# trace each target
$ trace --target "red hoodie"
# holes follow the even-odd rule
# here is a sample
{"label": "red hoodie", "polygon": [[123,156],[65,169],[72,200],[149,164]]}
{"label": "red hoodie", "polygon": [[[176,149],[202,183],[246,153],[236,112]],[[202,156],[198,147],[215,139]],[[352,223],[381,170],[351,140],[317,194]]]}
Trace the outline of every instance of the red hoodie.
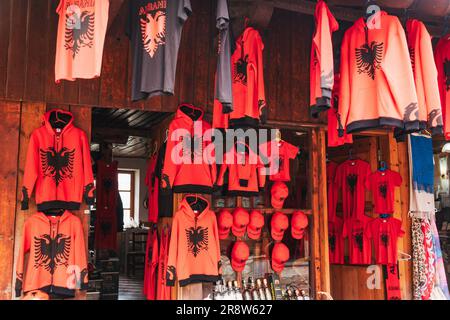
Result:
{"label": "red hoodie", "polygon": [[[210,124],[203,120],[204,112],[202,109],[189,104],[183,104],[179,106],[174,119],[169,126],[167,146],[161,180],[162,188],[166,190],[172,189],[176,193],[187,193],[191,192],[200,193],[211,193],[216,179],[216,171],[215,156],[212,142],[212,133]],[[209,152],[206,150],[212,150],[210,157],[204,156]]]}
{"label": "red hoodie", "polygon": [[44,116],[44,125],[33,132],[29,143],[24,174],[22,192],[22,210],[27,210],[30,197],[34,188],[38,211],[45,211],[51,209],[79,210],[83,195],[86,203],[92,205],[94,201],[94,189],[89,142],[85,133],[73,125],[73,115],[67,111],[55,109],[47,112]]}
{"label": "red hoodie", "polygon": [[[379,18],[372,19],[380,25],[368,26],[363,18],[358,19],[345,33],[341,48],[339,112],[343,127],[347,133],[351,133],[386,126],[399,128],[408,131],[418,130],[419,126],[418,111],[418,103],[409,53],[405,33],[401,24],[397,17],[389,15],[385,12],[380,12]],[[341,130],[341,137],[345,131]]]}
{"label": "red hoodie", "polygon": [[[192,195],[188,195],[181,202],[179,211],[176,212],[173,219],[169,248],[168,263],[166,280],[168,286],[174,286],[177,279],[180,286],[185,286],[192,283],[209,282],[215,282],[220,279],[221,259],[220,247],[216,217],[215,213],[210,210],[208,201],[203,197]],[[187,199],[205,204],[205,206],[196,208],[196,204],[190,205]]]}
{"label": "red hoodie", "polygon": [[[61,216],[47,216],[41,212],[36,213],[26,220],[24,226],[22,243],[20,247],[16,270],[16,282],[15,286],[16,296],[20,296],[22,292],[26,293],[35,290],[40,290],[50,294],[61,296],[74,297],[76,288],[86,290],[88,283],[88,277],[86,251],[83,228],[80,219],[66,210]],[[29,257],[26,272],[24,273],[25,253],[29,253]]]}
{"label": "red hoodie", "polygon": [[438,80],[442,111],[444,127],[444,132],[446,140],[450,140],[450,112],[446,109],[450,107],[450,34],[448,34],[441,38],[436,47],[435,52],[435,62],[437,67],[438,73]]}

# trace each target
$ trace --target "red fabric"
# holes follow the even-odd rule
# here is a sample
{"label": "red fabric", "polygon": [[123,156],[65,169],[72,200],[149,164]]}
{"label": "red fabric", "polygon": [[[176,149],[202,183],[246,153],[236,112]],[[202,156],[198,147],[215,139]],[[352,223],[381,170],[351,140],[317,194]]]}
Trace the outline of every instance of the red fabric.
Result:
{"label": "red fabric", "polygon": [[158,276],[157,269],[159,260],[158,249],[158,238],[156,230],[150,229],[148,234],[146,247],[145,266],[144,272],[143,293],[146,296],[147,300],[156,300],[156,296],[157,274]]}
{"label": "red fabric", "polygon": [[[22,291],[26,293],[34,290],[38,290],[63,296],[71,297],[75,296],[75,288],[87,289],[88,280],[87,261],[86,255],[87,251],[85,244],[83,227],[79,218],[66,210],[62,216],[56,217],[47,216],[41,212],[36,213],[26,220],[24,224],[22,243],[20,247],[16,269],[16,296],[20,296]],[[26,272],[24,273],[25,254],[29,253],[29,257]]]}
{"label": "red fabric", "polygon": [[[278,161],[277,165],[270,171],[269,178],[272,181],[279,181],[286,182],[290,181],[290,159],[295,159],[299,152],[299,148],[285,141],[281,141],[278,143],[274,141],[270,141],[260,146],[260,151],[262,156],[267,158],[271,169],[274,165],[275,161]],[[272,147],[278,147],[278,154],[276,151],[272,152]]]}
{"label": "red fabric", "polygon": [[343,219],[336,216],[334,221],[328,221],[328,228],[329,250],[329,262],[333,264],[344,264],[344,249],[343,226]]}
{"label": "red fabric", "polygon": [[385,275],[386,295],[386,299],[389,300],[401,300],[401,295],[400,280],[399,282],[400,277],[399,273],[398,264],[390,264],[385,267]]}
{"label": "red fabric", "polygon": [[118,185],[118,165],[117,160],[110,164],[100,160],[97,163],[97,172],[96,176],[97,192],[95,231],[95,247],[98,249],[108,249],[117,250],[117,207]]}
{"label": "red fabric", "polygon": [[375,259],[377,264],[393,264],[397,263],[397,240],[405,234],[404,230],[402,228],[402,221],[392,217],[387,218],[377,218],[372,220],[368,225],[366,231],[366,235],[369,239],[373,239],[375,251]]}
{"label": "red fabric", "polygon": [[371,172],[369,163],[358,159],[353,160],[348,160],[338,166],[335,178],[336,187],[342,191],[343,208],[344,219],[353,218],[361,219],[365,213],[365,182]]}
{"label": "red fabric", "polygon": [[341,137],[339,137],[339,133],[340,125],[338,109],[339,100],[340,80],[340,75],[335,73],[334,80],[334,85],[332,93],[331,104],[332,107],[328,110],[328,128],[327,132],[328,140],[328,147],[335,147],[340,146],[345,144],[349,144],[353,143],[353,138],[351,134],[347,134],[345,130],[342,128],[344,135]]}
{"label": "red fabric", "polygon": [[150,159],[145,180],[145,183],[148,189],[148,221],[153,223],[157,223],[159,214],[158,210],[159,206],[158,204],[159,188],[159,180],[156,174],[157,155],[153,155]]}
{"label": "red fabric", "polygon": [[345,221],[342,234],[344,238],[348,238],[348,244],[349,264],[359,264],[366,265],[371,264],[371,254],[372,252],[370,239],[366,236],[366,229],[367,225],[372,219],[366,216],[364,216],[361,220],[353,219],[349,219]]}
{"label": "red fabric", "polygon": [[170,231],[169,229],[164,228],[161,234],[160,241],[159,256],[159,260],[157,282],[157,300],[172,300],[172,291],[171,287],[167,286],[166,283],[167,270],[168,254]]}
{"label": "red fabric", "polygon": [[437,67],[438,73],[438,82],[441,102],[442,112],[444,127],[444,133],[447,140],[450,140],[450,111],[447,109],[450,108],[450,34],[448,34],[441,38],[437,45],[435,49],[435,62]]}
{"label": "red fabric", "polygon": [[336,209],[338,198],[338,190],[337,185],[335,181],[336,172],[338,167],[338,164],[334,162],[328,162],[326,166],[327,178],[327,196],[328,218],[329,221],[334,221],[336,214]]}
{"label": "red fabric", "polygon": [[402,181],[401,175],[399,173],[386,169],[388,170],[382,171],[377,171],[372,173],[366,181],[366,188],[372,192],[374,204],[374,212],[380,214],[389,214],[394,212],[394,191],[395,187],[399,187],[401,185]]}
{"label": "red fabric", "polygon": [[221,104],[217,99],[214,103],[213,122],[213,128],[220,128],[237,127],[245,123],[256,126],[258,124],[266,105],[263,68],[263,52],[264,46],[259,32],[255,29],[248,27],[236,41],[236,48],[231,58],[232,68],[232,75],[233,111],[229,114],[223,114]]}
{"label": "red fabric", "polygon": [[[43,126],[33,131],[29,142],[23,179],[22,196],[22,209],[27,211],[29,199],[35,187],[35,195],[38,211],[44,211],[50,209],[56,209],[79,210],[83,197],[88,204],[94,204],[94,187],[89,142],[85,132],[73,125],[73,114],[67,111],[54,109],[49,111],[44,115]],[[63,127],[58,129],[61,119],[67,124]]]}

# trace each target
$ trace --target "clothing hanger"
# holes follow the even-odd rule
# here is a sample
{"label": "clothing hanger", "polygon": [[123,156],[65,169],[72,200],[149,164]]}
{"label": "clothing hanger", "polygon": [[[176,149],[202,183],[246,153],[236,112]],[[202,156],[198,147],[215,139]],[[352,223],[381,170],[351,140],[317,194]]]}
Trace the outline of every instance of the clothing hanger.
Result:
{"label": "clothing hanger", "polygon": [[353,154],[353,148],[349,148],[348,155],[348,160],[355,160],[355,158]]}
{"label": "clothing hanger", "polygon": [[386,171],[387,169],[387,165],[385,161],[380,161],[380,166],[378,170],[382,172]]}
{"label": "clothing hanger", "polygon": [[156,139],[154,142],[154,146],[152,154],[154,156],[157,154],[158,150],[158,142]]}
{"label": "clothing hanger", "polygon": [[375,9],[376,8],[371,8],[371,6],[377,6],[377,5],[376,1],[371,0],[367,0],[365,4],[365,11],[364,20],[366,21],[373,15],[377,12]]}
{"label": "clothing hanger", "polygon": [[168,141],[169,131],[170,130],[166,129],[164,143],[166,143]]}
{"label": "clothing hanger", "polygon": [[400,257],[397,259],[400,261],[410,261],[412,259],[411,255],[408,254],[399,250],[398,253]]}
{"label": "clothing hanger", "polygon": [[61,123],[66,124],[67,122],[62,119],[61,120],[58,116],[59,111],[56,111],[55,114],[55,124]]}

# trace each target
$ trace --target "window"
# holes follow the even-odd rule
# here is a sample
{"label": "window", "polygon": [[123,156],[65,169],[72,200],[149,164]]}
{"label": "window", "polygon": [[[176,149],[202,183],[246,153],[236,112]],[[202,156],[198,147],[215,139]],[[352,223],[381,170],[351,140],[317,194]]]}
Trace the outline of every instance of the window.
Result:
{"label": "window", "polygon": [[118,170],[118,187],[120,196],[123,204],[124,214],[124,223],[130,222],[130,217],[135,217],[135,171],[126,171]]}

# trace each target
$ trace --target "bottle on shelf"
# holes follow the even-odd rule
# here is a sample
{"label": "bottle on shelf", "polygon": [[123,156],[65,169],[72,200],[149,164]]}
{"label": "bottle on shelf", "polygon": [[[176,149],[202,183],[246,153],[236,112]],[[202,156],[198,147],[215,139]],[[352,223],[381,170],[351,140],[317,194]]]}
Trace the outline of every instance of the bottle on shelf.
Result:
{"label": "bottle on shelf", "polygon": [[266,299],[267,300],[273,300],[272,293],[268,286],[268,280],[265,278],[263,278],[263,286]]}
{"label": "bottle on shelf", "polygon": [[233,287],[233,283],[232,281],[228,281],[227,284],[227,296],[228,300],[236,300],[235,291]]}
{"label": "bottle on shelf", "polygon": [[241,291],[239,287],[238,288],[238,283],[235,279],[233,282],[233,288],[235,296],[235,300],[243,300],[243,296]]}
{"label": "bottle on shelf", "polygon": [[258,292],[256,289],[254,281],[252,277],[249,277],[249,282],[251,293],[252,300],[260,300]]}
{"label": "bottle on shelf", "polygon": [[301,292],[300,292],[303,298],[303,300],[310,300],[310,298],[307,294],[305,290],[301,290]]}
{"label": "bottle on shelf", "polygon": [[217,282],[216,299],[214,300],[224,300],[224,296],[223,287],[222,282],[223,284],[223,280],[221,280],[217,281]]}
{"label": "bottle on shelf", "polygon": [[291,289],[287,289],[287,300],[296,300],[296,299]]}
{"label": "bottle on shelf", "polygon": [[288,300],[288,296],[285,290],[283,289],[281,289],[281,294],[282,300]]}
{"label": "bottle on shelf", "polygon": [[303,297],[298,289],[295,289],[295,292],[296,300],[304,300]]}
{"label": "bottle on shelf", "polygon": [[250,288],[247,284],[244,278],[242,281],[242,290],[243,300],[252,300],[252,298]]}
{"label": "bottle on shelf", "polygon": [[267,300],[267,298],[266,298],[264,290],[262,286],[262,282],[260,278],[259,277],[256,281],[256,286],[257,290],[260,300]]}

